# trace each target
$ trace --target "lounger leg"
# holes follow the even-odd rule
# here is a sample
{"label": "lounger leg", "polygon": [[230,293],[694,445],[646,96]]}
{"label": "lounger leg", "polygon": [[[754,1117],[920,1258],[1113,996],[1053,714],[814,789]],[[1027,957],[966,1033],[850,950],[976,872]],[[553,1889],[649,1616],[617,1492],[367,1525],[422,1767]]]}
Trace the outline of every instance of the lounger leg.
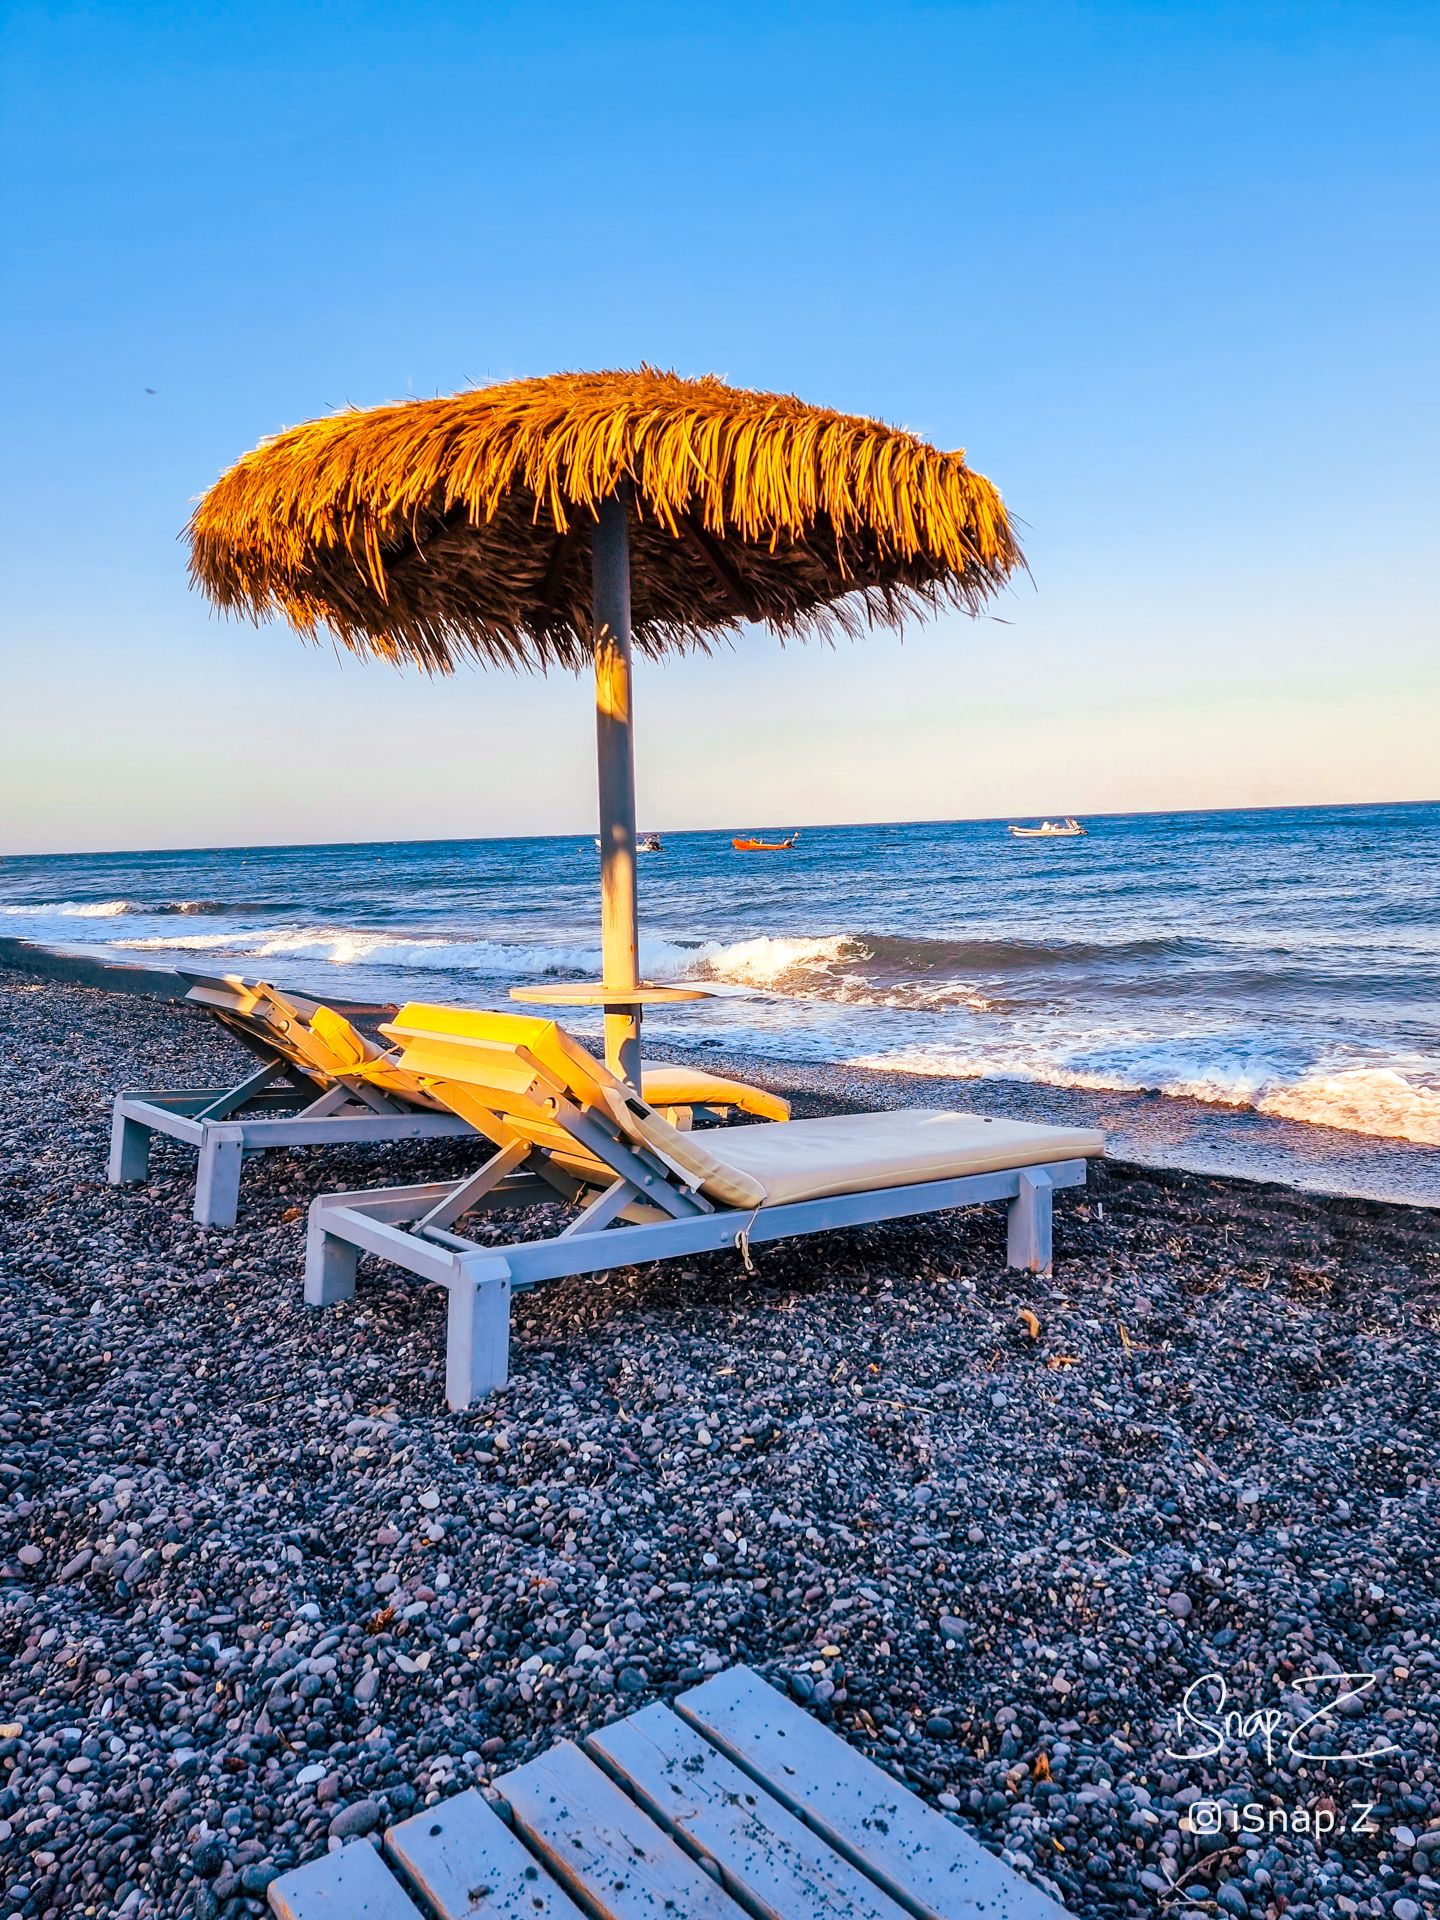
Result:
{"label": "lounger leg", "polygon": [[325,1307],[354,1297],[359,1248],[329,1232],[312,1216],[308,1229],[304,1291],[305,1303],[312,1307]]}
{"label": "lounger leg", "polygon": [[475,1401],[507,1384],[511,1288],[507,1265],[502,1259],[463,1263],[449,1284],[446,1366],[446,1402],[453,1411],[464,1411]]}
{"label": "lounger leg", "polygon": [[202,1226],[231,1227],[236,1222],[243,1157],[242,1136],[238,1128],[206,1125],[200,1150],[193,1218]]}
{"label": "lounger leg", "polygon": [[142,1183],[148,1178],[150,1144],[153,1132],[125,1113],[121,1099],[117,1099],[114,1105],[108,1179],[112,1185]]}
{"label": "lounger leg", "polygon": [[1022,1170],[1019,1174],[1019,1193],[1008,1203],[1007,1265],[1042,1274],[1050,1273],[1052,1260],[1052,1182],[1048,1173],[1040,1170]]}

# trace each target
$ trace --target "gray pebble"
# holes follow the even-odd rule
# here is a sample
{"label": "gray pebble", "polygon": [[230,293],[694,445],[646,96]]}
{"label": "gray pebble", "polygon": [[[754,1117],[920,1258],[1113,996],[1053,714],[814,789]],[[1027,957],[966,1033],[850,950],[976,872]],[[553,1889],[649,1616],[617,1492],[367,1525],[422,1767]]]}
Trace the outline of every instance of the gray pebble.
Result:
{"label": "gray pebble", "polygon": [[366,1798],[340,1809],[330,1821],[328,1831],[331,1837],[343,1839],[367,1834],[380,1824],[384,1812],[374,1799]]}

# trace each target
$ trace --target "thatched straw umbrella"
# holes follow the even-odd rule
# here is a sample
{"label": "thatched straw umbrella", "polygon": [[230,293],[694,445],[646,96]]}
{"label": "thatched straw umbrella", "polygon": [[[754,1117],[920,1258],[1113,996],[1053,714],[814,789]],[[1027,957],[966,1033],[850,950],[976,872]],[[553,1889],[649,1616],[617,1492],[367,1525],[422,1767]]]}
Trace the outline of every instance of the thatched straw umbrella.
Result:
{"label": "thatched straw umbrella", "polygon": [[906,432],[777,396],[645,370],[538,378],[330,417],[279,434],[245,456],[206,493],[190,520],[192,578],[222,610],[285,618],[307,638],[326,630],[353,652],[446,673],[467,659],[513,667],[595,667],[601,832],[603,983],[566,994],[606,1006],[606,1058],[638,1086],[640,1005],[666,991],[643,987],[637,965],[631,647],[652,659],[713,644],[755,621],[800,638],[899,626],[911,612],[951,605],[976,613],[1021,560],[999,493],[956,452],[940,452]]}

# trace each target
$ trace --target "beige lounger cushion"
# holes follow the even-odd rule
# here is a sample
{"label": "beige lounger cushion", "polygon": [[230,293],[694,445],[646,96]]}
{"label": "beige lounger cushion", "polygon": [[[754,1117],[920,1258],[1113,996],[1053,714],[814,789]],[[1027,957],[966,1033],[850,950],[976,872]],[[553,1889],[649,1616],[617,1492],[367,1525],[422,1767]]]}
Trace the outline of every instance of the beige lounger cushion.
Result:
{"label": "beige lounger cushion", "polygon": [[[723,1160],[711,1153],[703,1142],[708,1137],[680,1131],[617,1082],[606,1093],[607,1102],[618,1123],[632,1139],[656,1153],[690,1185],[718,1204],[729,1207],[756,1209],[765,1202],[765,1189],[761,1181],[730,1163],[728,1156]],[[736,1131],[784,1131],[785,1127],[775,1122],[761,1127]]]}
{"label": "beige lounger cushion", "polygon": [[676,1129],[553,1022],[541,1018],[412,1003],[380,1031],[397,1043],[404,1070],[419,1076],[449,1106],[493,1138],[505,1140],[507,1127],[529,1137],[591,1183],[614,1170],[566,1135],[543,1089],[546,1073],[584,1107],[607,1108],[624,1135],[658,1155],[689,1184],[720,1205],[745,1210],[1104,1153],[1103,1135],[1091,1130],[1051,1127],[942,1111],[917,1109],[721,1129],[701,1135]]}
{"label": "beige lounger cushion", "polygon": [[1089,1129],[1056,1127],[929,1109],[900,1110],[737,1128],[706,1137],[722,1144],[726,1164],[737,1173],[748,1175],[764,1189],[766,1207],[1102,1154],[1104,1135]]}

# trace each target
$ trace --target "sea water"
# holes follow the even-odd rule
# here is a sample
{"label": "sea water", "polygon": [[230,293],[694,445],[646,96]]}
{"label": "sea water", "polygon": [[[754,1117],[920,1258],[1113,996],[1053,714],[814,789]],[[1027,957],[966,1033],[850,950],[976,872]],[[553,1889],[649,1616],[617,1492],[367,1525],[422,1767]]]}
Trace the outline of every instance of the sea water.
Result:
{"label": "sea water", "polygon": [[[716,997],[652,1013],[646,1032],[676,1044],[781,1060],[854,1063],[927,1075],[1159,1093],[1387,1140],[1440,1146],[1440,804],[1215,812],[1094,818],[1082,840],[1018,841],[997,821],[807,828],[791,852],[738,854],[725,831],[672,833],[639,861],[643,972],[654,981],[703,981]],[[99,957],[259,976],[324,995],[502,1004],[511,985],[598,978],[598,857],[591,831],[558,837],[11,858],[0,864],[0,932]]]}

